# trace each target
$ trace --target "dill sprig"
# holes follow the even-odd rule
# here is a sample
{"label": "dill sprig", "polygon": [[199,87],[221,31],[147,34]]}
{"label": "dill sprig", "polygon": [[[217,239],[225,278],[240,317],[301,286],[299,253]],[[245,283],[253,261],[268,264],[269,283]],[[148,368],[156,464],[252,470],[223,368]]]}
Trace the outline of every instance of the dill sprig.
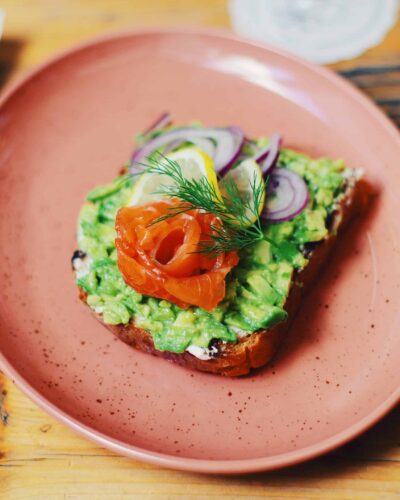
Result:
{"label": "dill sprig", "polygon": [[182,203],[168,210],[166,214],[157,219],[153,224],[190,210],[197,209],[216,216],[220,219],[221,223],[211,225],[211,232],[200,244],[197,253],[215,255],[234,250],[239,250],[245,247],[265,238],[263,233],[258,211],[266,186],[266,182],[260,182],[255,175],[250,184],[250,196],[245,200],[234,181],[221,179],[220,184],[222,193],[221,197],[216,191],[215,186],[210,183],[206,176],[196,179],[188,179],[184,177],[180,164],[160,154],[159,158],[151,158],[145,169],[147,173],[167,176],[174,181],[173,185],[163,186],[157,194],[179,199]]}

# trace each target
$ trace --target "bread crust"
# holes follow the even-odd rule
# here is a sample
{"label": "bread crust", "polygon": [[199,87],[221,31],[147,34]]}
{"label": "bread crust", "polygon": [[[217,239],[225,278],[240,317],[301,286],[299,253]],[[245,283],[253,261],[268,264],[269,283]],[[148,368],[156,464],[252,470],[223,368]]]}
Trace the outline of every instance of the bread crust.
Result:
{"label": "bread crust", "polygon": [[[316,245],[310,254],[308,265],[301,271],[294,275],[294,281],[285,304],[285,309],[288,314],[287,320],[270,329],[263,329],[241,338],[235,344],[218,342],[212,344],[218,351],[211,359],[203,360],[196,357],[188,352],[178,353],[160,351],[155,348],[151,334],[147,331],[137,327],[132,321],[126,325],[108,325],[103,322],[101,315],[96,314],[97,318],[113,333],[121,340],[136,349],[168,360],[190,369],[233,377],[246,375],[253,369],[261,367],[268,363],[274,355],[282,339],[289,328],[300,306],[303,297],[312,286],[333,246],[338,236],[352,219],[363,211],[366,207],[371,194],[371,188],[364,179],[359,180],[353,179],[349,184],[343,198],[338,205],[333,215],[329,235],[326,239]],[[86,303],[86,293],[80,289],[80,299]]]}

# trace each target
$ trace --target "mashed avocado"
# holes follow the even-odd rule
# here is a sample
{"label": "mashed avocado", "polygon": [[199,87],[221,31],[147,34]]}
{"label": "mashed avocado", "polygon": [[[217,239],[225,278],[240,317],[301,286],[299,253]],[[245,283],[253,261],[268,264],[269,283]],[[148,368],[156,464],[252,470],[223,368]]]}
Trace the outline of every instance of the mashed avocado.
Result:
{"label": "mashed avocado", "polygon": [[126,324],[133,318],[136,325],[149,331],[153,337],[156,349],[182,353],[190,345],[208,347],[213,339],[228,342],[235,342],[239,336],[253,332],[261,328],[270,328],[285,319],[287,315],[284,305],[293,281],[293,273],[307,265],[305,245],[323,240],[328,235],[327,222],[335,204],[342,195],[345,185],[345,167],[342,161],[334,161],[324,158],[315,160],[290,150],[282,150],[278,165],[292,169],[305,179],[310,193],[310,202],[303,212],[290,221],[265,224],[264,231],[266,239],[244,249],[240,255],[240,264],[227,276],[227,293],[222,303],[211,314],[195,306],[185,310],[167,301],[141,295],[125,284],[116,264],[115,235],[114,222],[118,209],[127,204],[133,182],[127,176],[120,176],[108,185],[99,187],[90,193],[80,213],[78,223],[78,245],[81,252],[77,268],[77,285],[88,293],[87,302],[97,313],[102,314],[104,322],[110,324]]}

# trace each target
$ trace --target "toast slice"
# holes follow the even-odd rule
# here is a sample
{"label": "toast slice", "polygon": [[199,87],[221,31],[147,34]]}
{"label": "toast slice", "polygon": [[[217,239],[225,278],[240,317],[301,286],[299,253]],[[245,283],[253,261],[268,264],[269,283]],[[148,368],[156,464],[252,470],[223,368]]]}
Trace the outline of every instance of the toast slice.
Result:
{"label": "toast slice", "polygon": [[[211,351],[212,355],[211,359],[201,359],[187,351],[179,353],[156,350],[151,333],[136,326],[132,320],[127,324],[110,325],[104,322],[101,314],[94,313],[98,319],[102,323],[121,340],[138,350],[158,356],[191,369],[227,376],[240,376],[248,374],[252,369],[261,367],[270,361],[290,326],[300,306],[303,297],[312,286],[337,239],[351,220],[365,209],[372,192],[366,181],[362,179],[353,170],[353,175],[349,177],[344,194],[331,216],[329,224],[329,235],[321,241],[309,246],[307,252],[308,264],[301,271],[295,272],[290,291],[284,306],[288,315],[286,320],[269,329],[262,329],[241,338],[235,343],[228,343],[220,341],[213,341]],[[87,299],[87,293],[80,288],[80,298],[84,303]]]}

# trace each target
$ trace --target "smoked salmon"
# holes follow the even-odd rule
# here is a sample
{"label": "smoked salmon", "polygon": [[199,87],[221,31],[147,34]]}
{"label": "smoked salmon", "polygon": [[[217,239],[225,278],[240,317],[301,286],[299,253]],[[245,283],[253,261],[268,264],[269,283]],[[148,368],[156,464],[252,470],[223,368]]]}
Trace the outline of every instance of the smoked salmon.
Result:
{"label": "smoked salmon", "polygon": [[126,283],[140,293],[170,301],[183,308],[190,306],[198,306],[208,311],[212,311],[225,296],[225,279],[230,270],[240,262],[236,252],[223,253],[216,256],[205,255],[198,252],[200,247],[212,233],[214,227],[219,223],[219,218],[193,209],[156,222],[162,216],[181,205],[179,201],[169,200],[150,203],[139,206],[124,207],[119,210],[116,219],[116,228],[117,234],[116,243],[118,267]]}

